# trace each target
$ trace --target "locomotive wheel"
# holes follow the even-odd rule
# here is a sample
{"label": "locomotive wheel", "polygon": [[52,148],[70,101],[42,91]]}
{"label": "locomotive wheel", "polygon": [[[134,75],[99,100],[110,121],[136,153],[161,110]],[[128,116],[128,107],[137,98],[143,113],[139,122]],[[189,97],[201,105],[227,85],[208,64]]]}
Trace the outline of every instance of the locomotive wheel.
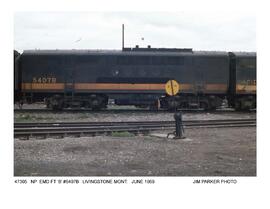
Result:
{"label": "locomotive wheel", "polygon": [[135,105],[136,108],[148,108],[148,106],[146,105]]}
{"label": "locomotive wheel", "polygon": [[47,109],[51,109],[52,107],[49,101],[47,104],[46,102],[46,107]]}
{"label": "locomotive wheel", "polygon": [[184,109],[182,108],[188,108],[188,102],[181,102],[180,104],[180,108]]}
{"label": "locomotive wheel", "polygon": [[204,109],[205,110],[209,110],[210,108],[209,109],[209,104],[206,102],[200,102],[200,108]]}
{"label": "locomotive wheel", "polygon": [[89,102],[84,102],[83,105],[84,108],[90,108],[91,107]]}
{"label": "locomotive wheel", "polygon": [[50,98],[49,106],[54,110],[62,110],[64,106],[64,102],[62,97],[58,95],[55,95],[57,96],[52,96],[54,97]]}
{"label": "locomotive wheel", "polygon": [[210,106],[209,110],[214,111],[218,108],[215,106]]}
{"label": "locomotive wheel", "polygon": [[157,111],[158,110],[158,106],[154,105],[150,105],[149,108],[149,110],[153,111]]}
{"label": "locomotive wheel", "polygon": [[49,98],[45,98],[44,101],[46,105],[47,110],[48,109],[51,109],[52,107],[50,101],[50,99]]}
{"label": "locomotive wheel", "polygon": [[58,104],[56,105],[52,105],[52,109],[54,110],[58,110],[58,111],[63,109],[62,105]]}
{"label": "locomotive wheel", "polygon": [[90,97],[89,104],[93,111],[94,110],[99,110],[103,108],[106,108],[108,103],[108,97],[107,97],[103,95],[93,95]]}
{"label": "locomotive wheel", "polygon": [[99,99],[98,97],[94,99],[91,101],[91,104],[92,110],[100,110],[101,108],[102,103],[101,99]]}
{"label": "locomotive wheel", "polygon": [[240,111],[241,109],[241,102],[240,101],[236,101],[235,106],[235,110]]}
{"label": "locomotive wheel", "polygon": [[178,106],[178,104],[176,100],[174,99],[172,99],[168,101],[168,106],[169,110],[176,110]]}
{"label": "locomotive wheel", "polygon": [[101,107],[95,106],[96,107],[92,107],[93,112],[94,111],[98,111],[101,110]]}

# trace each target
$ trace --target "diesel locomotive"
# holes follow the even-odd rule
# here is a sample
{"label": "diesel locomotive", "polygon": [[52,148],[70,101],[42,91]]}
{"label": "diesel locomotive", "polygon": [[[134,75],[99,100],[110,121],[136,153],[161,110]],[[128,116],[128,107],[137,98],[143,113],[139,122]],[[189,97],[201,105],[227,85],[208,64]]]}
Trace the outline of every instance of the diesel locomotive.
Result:
{"label": "diesel locomotive", "polygon": [[[256,108],[256,52],[227,52],[205,51],[195,51],[191,49],[157,48],[141,48],[137,47],[133,48],[124,48],[120,50],[25,50],[21,55],[14,50],[14,100],[21,103],[28,102],[45,101],[48,108],[60,110],[69,107],[83,107],[95,109],[106,108],[109,99],[113,99],[116,105],[134,105],[138,107],[144,107],[170,109],[185,108],[202,108],[208,110],[215,109],[221,106],[223,100],[227,99],[229,106],[239,110]],[[176,81],[181,88],[176,95],[171,96],[166,93],[165,84],[171,80]]]}

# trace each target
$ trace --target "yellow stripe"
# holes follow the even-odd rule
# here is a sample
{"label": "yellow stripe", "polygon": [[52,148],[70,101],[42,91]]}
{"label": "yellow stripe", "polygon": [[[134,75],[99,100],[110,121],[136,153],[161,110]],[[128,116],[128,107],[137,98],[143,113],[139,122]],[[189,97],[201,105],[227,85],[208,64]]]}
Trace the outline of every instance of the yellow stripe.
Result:
{"label": "yellow stripe", "polygon": [[[120,83],[75,83],[74,85],[74,89],[77,90],[158,90],[165,91],[165,84],[140,84]],[[64,90],[65,87],[65,83],[22,83],[22,90]],[[227,89],[227,85],[225,84],[206,84],[205,86],[205,90],[213,91],[226,91]],[[180,82],[180,94],[182,90],[183,91],[192,91],[197,88],[192,84],[181,84]],[[67,83],[66,86],[70,87],[71,88],[73,84],[71,83]],[[255,92],[256,90],[256,85],[255,87]]]}
{"label": "yellow stripe", "polygon": [[206,90],[213,91],[226,91],[227,89],[227,85],[225,84],[206,84]]}
{"label": "yellow stripe", "polygon": [[250,93],[248,92],[252,93],[256,93],[256,85],[249,85],[237,84],[236,87],[236,92],[239,93]]}
{"label": "yellow stripe", "polygon": [[179,85],[180,91],[179,89],[179,93],[181,93],[181,91],[186,90],[184,91],[189,91],[187,90],[192,91],[193,89],[193,85],[191,84],[184,84],[180,83]]}
{"label": "yellow stripe", "polygon": [[25,90],[63,90],[64,88],[64,83],[22,83],[22,89]]}
{"label": "yellow stripe", "polygon": [[[74,85],[74,89],[77,90],[164,90],[165,92],[165,84],[126,84],[120,83],[122,84],[110,83],[75,83]],[[65,83],[22,83],[22,90],[64,90],[65,86]],[[67,83],[66,86],[72,87],[72,83]]]}
{"label": "yellow stripe", "polygon": [[75,85],[75,89],[78,90],[164,90],[165,88],[165,84],[126,84],[104,83],[76,83]]}

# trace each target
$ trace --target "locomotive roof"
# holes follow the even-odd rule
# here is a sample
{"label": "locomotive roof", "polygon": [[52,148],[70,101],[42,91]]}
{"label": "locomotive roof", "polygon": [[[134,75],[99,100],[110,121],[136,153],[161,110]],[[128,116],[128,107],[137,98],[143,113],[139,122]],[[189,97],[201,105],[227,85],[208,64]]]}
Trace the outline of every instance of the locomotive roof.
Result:
{"label": "locomotive roof", "polygon": [[172,55],[191,54],[190,52],[168,52],[162,51],[164,52],[148,51],[131,51],[113,50],[28,50],[24,51],[24,54],[37,55],[158,55],[168,55],[168,54]]}
{"label": "locomotive roof", "polygon": [[254,57],[255,56],[256,58],[256,52],[233,52],[233,54],[234,54],[238,57]]}
{"label": "locomotive roof", "polygon": [[194,55],[197,56],[195,55],[200,56],[210,56],[208,55],[215,56],[228,56],[228,52],[224,51],[194,51]]}
{"label": "locomotive roof", "polygon": [[217,56],[228,56],[228,53],[224,51],[196,51],[186,52],[166,51],[132,51],[112,50],[78,50],[72,49],[74,50],[26,50],[22,53],[25,55],[147,55],[145,56],[149,55],[170,56],[179,56],[183,55],[188,56],[210,56],[208,55]]}

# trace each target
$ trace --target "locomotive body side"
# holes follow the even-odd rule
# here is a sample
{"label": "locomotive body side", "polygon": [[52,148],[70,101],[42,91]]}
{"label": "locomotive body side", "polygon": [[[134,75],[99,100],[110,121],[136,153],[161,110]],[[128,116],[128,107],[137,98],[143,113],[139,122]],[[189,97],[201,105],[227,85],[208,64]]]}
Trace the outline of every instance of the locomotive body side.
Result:
{"label": "locomotive body side", "polygon": [[193,60],[193,66],[195,75],[194,80],[194,88],[196,94],[201,95],[204,99],[200,106],[206,109],[215,109],[221,106],[223,100],[226,96],[229,82],[229,58],[228,53],[224,52],[195,52]]}
{"label": "locomotive body side", "polygon": [[209,94],[216,95],[226,95],[229,81],[229,55],[225,52],[195,52],[193,60],[194,78],[194,87],[195,93]]}
{"label": "locomotive body side", "polygon": [[93,97],[99,97],[105,104],[109,97],[115,99],[116,103],[120,105],[136,105],[140,106],[149,105],[154,105],[157,99],[165,94],[165,83],[171,79],[176,79],[183,84],[182,93],[191,93],[192,90],[190,81],[193,74],[191,70],[192,59],[190,54],[173,53],[169,53],[137,52],[111,52],[65,51],[41,51],[27,51],[23,54],[22,59],[23,78],[22,89],[24,94],[33,100],[42,100],[43,96],[47,98],[53,97],[56,93],[58,98],[65,96],[88,96],[91,98],[85,98],[84,104]]}
{"label": "locomotive body side", "polygon": [[[206,109],[214,109],[220,106],[223,99],[228,96],[232,105],[237,107],[238,102],[247,104],[251,97],[256,99],[256,87],[252,82],[256,81],[256,53],[242,54],[222,52],[198,51],[168,51],[164,50],[160,51],[122,51],[64,50],[27,50],[20,57],[20,67],[21,75],[20,87],[24,97],[29,102],[41,101],[45,99],[47,106],[56,109],[60,109],[71,106],[77,106],[88,107],[95,109],[106,107],[109,98],[114,99],[116,104],[121,105],[133,105],[141,107],[151,106],[155,107],[159,103],[162,108],[170,109],[175,108],[187,108],[198,107]],[[177,95],[173,96],[166,95],[165,88],[165,84],[170,80],[176,80],[180,85],[180,90]]]}
{"label": "locomotive body side", "polygon": [[235,108],[244,110],[245,109],[251,109],[256,108],[256,53],[248,52],[250,53],[244,52],[237,52],[239,53],[234,53],[236,57],[236,80],[235,91],[236,95],[235,100]]}

